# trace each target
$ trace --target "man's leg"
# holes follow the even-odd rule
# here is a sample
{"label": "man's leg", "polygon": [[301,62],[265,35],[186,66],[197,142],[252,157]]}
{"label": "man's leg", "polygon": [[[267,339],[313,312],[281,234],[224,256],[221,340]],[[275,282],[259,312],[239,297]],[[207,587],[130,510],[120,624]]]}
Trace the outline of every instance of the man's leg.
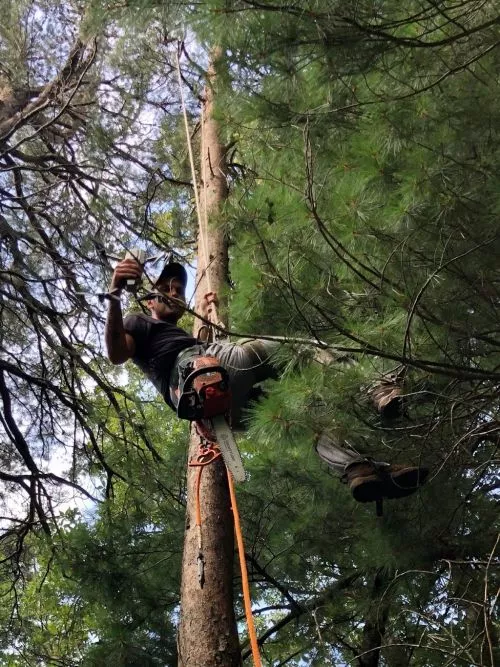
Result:
{"label": "man's leg", "polygon": [[232,417],[233,425],[237,425],[241,418],[241,410],[245,407],[254,385],[267,379],[272,378],[277,379],[279,376],[276,368],[271,361],[279,346],[279,342],[256,339],[254,340],[245,340],[238,344],[229,342],[213,343],[207,347],[206,354],[215,356],[228,373],[232,392]]}
{"label": "man's leg", "polygon": [[342,477],[349,487],[355,499],[360,502],[371,502],[386,498],[390,499],[401,498],[412,494],[424,483],[429,473],[428,468],[406,465],[390,464],[364,457],[348,447],[342,446],[330,435],[323,433],[318,437],[316,444],[316,450],[321,459],[327,463],[329,467]]}
{"label": "man's leg", "polygon": [[[390,464],[373,460],[353,451],[350,447],[336,441],[331,436],[322,433],[316,443],[316,451],[321,458],[346,481],[355,499],[361,502],[377,501],[383,498],[400,498],[414,493],[424,482],[429,472],[427,468],[405,465]],[[229,375],[233,396],[232,421],[235,426],[240,421],[242,408],[246,405],[249,395],[254,385],[266,379],[280,377],[277,368],[273,363],[273,358],[280,344],[279,342],[256,339],[237,343],[214,343],[208,346],[206,353],[216,356]],[[316,359],[321,363],[332,363],[342,361],[332,357],[323,355],[321,359]],[[400,401],[398,393],[394,398]]]}
{"label": "man's leg", "polygon": [[353,450],[347,446],[343,446],[336,440],[332,436],[324,432],[319,435],[316,441],[315,449],[320,458],[327,463],[329,467],[341,476],[345,474],[346,468],[353,463],[365,462],[366,458]]}
{"label": "man's leg", "polygon": [[[231,381],[243,397],[243,403],[253,385],[269,378],[277,379],[279,375],[278,368],[272,360],[281,344],[279,341],[273,341],[262,339],[245,339],[235,343],[214,343],[208,346],[207,353],[217,356],[230,375]],[[397,374],[388,374],[375,381],[368,392],[372,402],[377,411],[383,418],[392,419],[400,416],[402,411],[401,382]],[[353,359],[343,354],[335,353],[329,349],[316,348],[311,358],[316,362],[323,365],[349,365],[355,363]],[[301,344],[298,350],[310,349]]]}

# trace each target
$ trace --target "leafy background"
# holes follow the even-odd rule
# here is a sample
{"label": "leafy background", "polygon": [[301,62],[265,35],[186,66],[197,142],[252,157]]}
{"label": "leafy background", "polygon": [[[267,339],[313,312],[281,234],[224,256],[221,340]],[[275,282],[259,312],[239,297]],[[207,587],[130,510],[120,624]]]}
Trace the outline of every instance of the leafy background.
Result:
{"label": "leafy background", "polygon": [[[267,398],[251,409],[241,447],[250,479],[239,491],[257,624],[266,665],[494,665],[498,655],[498,392],[499,375],[498,181],[498,13],[494,3],[328,1],[130,2],[123,3],[25,0],[4,3],[0,27],[0,396],[1,563],[0,660],[3,665],[175,665],[187,432],[131,368],[112,368],[102,355],[103,309],[95,297],[109,281],[113,259],[139,243],[153,254],[167,248],[193,264],[195,252],[193,200],[175,71],[178,38],[194,143],[198,137],[198,104],[209,50],[222,47],[216,106],[230,167],[230,195],[219,221],[230,240],[229,298],[232,331],[320,340],[356,361],[325,366],[311,362],[311,353],[292,343],[282,345],[283,379],[266,385]],[[313,434],[328,428],[372,456],[430,466],[431,478],[417,495],[387,505],[382,519],[350,498],[347,488],[319,464],[312,447]],[[404,374],[405,416],[391,425],[381,422],[369,402],[367,387],[384,373],[396,370]],[[247,659],[245,629],[241,627],[243,657]]]}

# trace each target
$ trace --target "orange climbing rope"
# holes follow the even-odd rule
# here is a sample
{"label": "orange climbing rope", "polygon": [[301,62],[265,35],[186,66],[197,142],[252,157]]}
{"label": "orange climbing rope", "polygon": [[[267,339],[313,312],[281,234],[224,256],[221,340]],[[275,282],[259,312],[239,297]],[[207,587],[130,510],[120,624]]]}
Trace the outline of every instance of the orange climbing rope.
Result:
{"label": "orange climbing rope", "polygon": [[250,590],[244,548],[243,538],[241,528],[239,515],[233,481],[231,473],[226,467],[231,502],[231,506],[233,513],[235,530],[237,542],[239,559],[242,579],[242,583],[245,613],[250,641],[253,659],[255,667],[262,667],[260,653],[255,628],[251,605]]}
{"label": "orange climbing rope", "polygon": [[196,483],[196,525],[201,527],[201,511],[200,494],[201,478],[203,467],[213,462],[213,461],[221,456],[221,450],[216,446],[209,447],[200,447],[198,457],[197,455],[196,460],[189,463],[190,466],[199,468]]}
{"label": "orange climbing rope", "polygon": [[216,459],[223,456],[217,444],[213,442],[205,440],[199,430],[197,422],[196,427],[202,443],[199,445],[198,454],[194,460],[189,461],[189,467],[198,467],[198,472],[196,480],[195,507],[195,524],[197,532],[198,554],[197,560],[198,566],[198,579],[201,587],[203,587],[204,581],[204,568],[205,562],[203,553],[202,532],[201,504],[200,497],[201,479],[203,468],[211,463]]}

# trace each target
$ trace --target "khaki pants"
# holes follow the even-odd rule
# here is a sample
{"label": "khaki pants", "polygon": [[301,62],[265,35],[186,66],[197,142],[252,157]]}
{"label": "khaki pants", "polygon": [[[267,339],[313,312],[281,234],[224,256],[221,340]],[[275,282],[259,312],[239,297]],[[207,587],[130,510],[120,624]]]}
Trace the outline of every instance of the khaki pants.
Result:
{"label": "khaki pants", "polygon": [[[206,354],[216,357],[221,365],[228,373],[232,395],[231,419],[233,428],[242,428],[241,420],[242,410],[246,406],[254,386],[258,383],[270,378],[276,379],[280,376],[277,367],[273,362],[273,358],[280,346],[280,342],[261,339],[246,339],[238,343],[224,342],[196,345],[181,352],[180,357],[186,354]],[[353,463],[366,460],[362,454],[356,452],[345,443],[338,442],[334,437],[326,433],[320,435],[316,444],[316,450],[319,456],[332,469],[340,475],[344,474],[346,467]],[[321,363],[342,362],[327,351],[320,350],[317,360]],[[172,374],[174,382],[177,377],[177,363]]]}
{"label": "khaki pants", "polygon": [[256,339],[254,340],[245,340],[239,343],[226,342],[209,344],[206,348],[205,353],[216,357],[228,373],[232,394],[232,409],[231,414],[233,426],[238,427],[241,421],[241,412],[246,405],[252,392],[253,387],[258,383],[270,378],[279,378],[278,372],[272,362],[273,357],[279,346],[279,342]]}

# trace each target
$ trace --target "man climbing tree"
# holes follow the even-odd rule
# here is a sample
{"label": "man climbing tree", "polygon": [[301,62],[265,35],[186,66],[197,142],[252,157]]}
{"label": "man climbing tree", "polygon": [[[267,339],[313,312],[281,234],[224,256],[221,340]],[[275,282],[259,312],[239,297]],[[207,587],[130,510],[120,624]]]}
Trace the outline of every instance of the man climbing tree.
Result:
{"label": "man climbing tree", "polygon": [[[130,359],[145,373],[169,405],[174,409],[173,394],[179,383],[179,366],[188,359],[201,354],[215,356],[228,373],[232,394],[231,416],[233,424],[241,425],[241,413],[247,404],[253,387],[266,379],[278,377],[278,369],[273,359],[279,342],[260,339],[245,341],[241,344],[226,342],[203,344],[176,325],[184,310],[187,273],[183,266],[174,262],[166,264],[147,300],[147,306],[151,314],[130,314],[123,320],[119,296],[127,280],[138,281],[142,275],[142,266],[135,259],[127,258],[116,265],[110,288],[110,302],[106,330],[106,345],[111,363],[120,364]],[[355,499],[360,502],[378,501],[384,498],[401,498],[415,492],[428,476],[428,470],[423,467],[390,464],[373,460],[347,446],[339,446],[334,434],[320,433],[317,438],[316,450],[321,459],[346,481]]]}

